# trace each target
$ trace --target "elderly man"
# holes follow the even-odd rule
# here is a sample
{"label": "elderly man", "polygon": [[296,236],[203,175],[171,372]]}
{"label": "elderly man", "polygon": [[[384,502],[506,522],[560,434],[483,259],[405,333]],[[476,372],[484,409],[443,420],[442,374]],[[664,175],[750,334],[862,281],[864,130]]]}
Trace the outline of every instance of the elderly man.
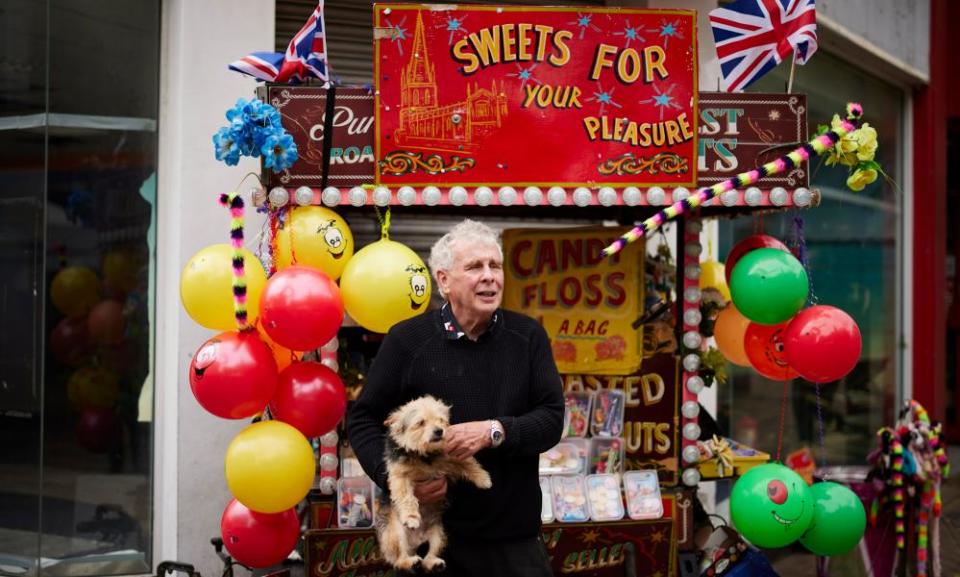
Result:
{"label": "elderly man", "polygon": [[446,574],[454,577],[485,576],[545,577],[551,575],[547,553],[539,539],[541,498],[538,476],[538,455],[556,444],[562,435],[563,408],[562,385],[545,331],[530,317],[500,309],[504,277],[502,250],[496,233],[489,226],[468,219],[457,225],[433,246],[429,262],[445,305],[392,327],[370,368],[362,393],[348,416],[349,439],[365,471],[385,490],[388,482],[384,458],[384,420],[395,407],[428,393],[451,405],[451,424],[446,437],[446,451],[457,459],[475,456],[492,477],[493,489],[481,490],[467,483],[449,485],[446,478],[423,480],[415,492],[422,503],[448,499],[449,507],[443,520],[450,540],[443,556],[447,563]]}

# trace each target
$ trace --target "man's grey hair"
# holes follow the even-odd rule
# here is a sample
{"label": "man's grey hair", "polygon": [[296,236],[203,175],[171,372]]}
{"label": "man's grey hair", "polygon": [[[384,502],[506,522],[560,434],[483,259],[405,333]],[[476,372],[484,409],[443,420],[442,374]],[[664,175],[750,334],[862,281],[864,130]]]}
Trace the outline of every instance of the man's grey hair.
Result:
{"label": "man's grey hair", "polygon": [[453,246],[460,243],[468,243],[477,245],[488,244],[496,246],[502,260],[503,254],[498,232],[486,224],[470,219],[466,219],[456,225],[436,242],[431,249],[429,260],[429,265],[435,279],[439,270],[450,270],[453,266],[454,262]]}

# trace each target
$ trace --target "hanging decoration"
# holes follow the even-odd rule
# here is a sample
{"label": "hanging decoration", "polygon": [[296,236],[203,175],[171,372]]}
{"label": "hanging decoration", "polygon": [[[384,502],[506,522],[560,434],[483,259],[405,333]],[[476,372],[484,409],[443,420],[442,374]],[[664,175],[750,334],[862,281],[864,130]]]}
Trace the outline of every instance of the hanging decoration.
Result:
{"label": "hanging decoration", "polygon": [[246,100],[241,98],[225,115],[230,124],[226,127],[220,128],[213,138],[216,159],[230,166],[237,165],[241,156],[263,158],[263,166],[275,172],[281,172],[294,164],[298,158],[297,147],[291,135],[283,128],[280,116],[275,108],[257,99]]}
{"label": "hanging decoration", "polygon": [[857,128],[863,113],[862,107],[856,103],[848,103],[847,108],[847,117],[839,125],[778,159],[763,165],[757,169],[742,173],[733,178],[709,187],[701,188],[694,194],[673,204],[649,218],[604,249],[604,253],[608,256],[615,254],[628,244],[634,242],[656,230],[664,223],[688,211],[703,205],[724,192],[753,184],[766,176],[782,172],[825,152],[834,146],[839,139]]}

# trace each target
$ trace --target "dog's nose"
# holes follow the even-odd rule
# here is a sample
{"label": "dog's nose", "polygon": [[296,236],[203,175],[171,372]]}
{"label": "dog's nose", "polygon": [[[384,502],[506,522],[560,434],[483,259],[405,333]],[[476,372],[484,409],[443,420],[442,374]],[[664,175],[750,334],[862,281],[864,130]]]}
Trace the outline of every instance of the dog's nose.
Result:
{"label": "dog's nose", "polygon": [[439,428],[435,428],[433,432],[433,436],[432,437],[434,441],[442,440],[444,433],[443,429]]}

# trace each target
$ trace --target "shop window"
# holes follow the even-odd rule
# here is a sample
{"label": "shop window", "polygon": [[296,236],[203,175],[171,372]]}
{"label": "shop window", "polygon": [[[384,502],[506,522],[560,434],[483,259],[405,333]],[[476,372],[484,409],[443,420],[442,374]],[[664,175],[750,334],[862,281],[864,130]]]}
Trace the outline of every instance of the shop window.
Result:
{"label": "shop window", "polygon": [[152,568],[153,325],[160,3],[156,0],[78,4],[67,0],[13,0],[0,9],[0,35],[4,40],[0,63],[0,238],[0,439],[0,574],[30,576],[144,574]]}
{"label": "shop window", "polygon": [[[821,403],[826,452],[820,451],[816,388],[813,384],[797,379],[789,384],[783,443],[784,455],[805,445],[815,450],[819,465],[861,464],[873,445],[877,429],[893,422],[902,382],[901,356],[903,267],[902,262],[902,194],[881,179],[861,192],[851,192],[845,185],[847,170],[812,162],[811,187],[820,190],[823,200],[818,208],[720,221],[720,259],[737,240],[760,230],[793,243],[797,218],[802,218],[814,293],[819,303],[837,306],[852,315],[859,325],[863,339],[863,353],[854,371],[839,382],[821,385]],[[902,160],[905,138],[902,119],[904,91],[821,50],[805,67],[797,66],[793,91],[807,94],[810,134],[853,100],[863,103],[866,122],[877,128],[881,140],[876,156],[888,175],[902,186]],[[759,376],[754,371],[728,365],[731,380],[718,390],[720,419],[734,438],[760,449],[776,453],[783,386]],[[785,64],[750,87],[749,92],[784,92],[789,68]]]}

